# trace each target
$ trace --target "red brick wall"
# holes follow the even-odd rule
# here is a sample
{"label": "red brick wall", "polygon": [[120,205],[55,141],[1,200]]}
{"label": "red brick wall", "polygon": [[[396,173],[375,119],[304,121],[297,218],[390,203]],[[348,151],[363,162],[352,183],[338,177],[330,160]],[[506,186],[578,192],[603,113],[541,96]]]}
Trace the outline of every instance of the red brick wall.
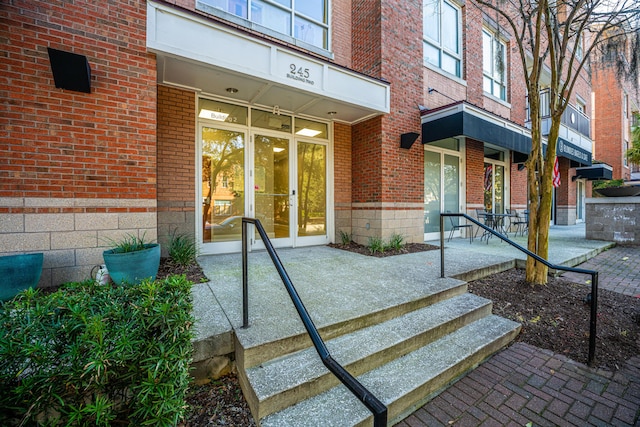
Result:
{"label": "red brick wall", "polygon": [[511,166],[510,185],[511,183],[510,201],[511,207],[515,209],[525,209],[528,204],[527,172],[526,168],[518,171],[518,164],[512,164]]}
{"label": "red brick wall", "polygon": [[[569,171],[570,167],[570,160],[559,156],[558,163],[561,185],[556,188],[556,204],[559,206],[575,206],[577,197],[576,188],[576,184],[571,180]],[[575,176],[575,173],[570,174]]]}
{"label": "red brick wall", "polygon": [[[100,198],[156,198],[156,77],[154,57],[145,51],[146,6],[144,2],[117,1],[109,2],[84,2],[15,0],[0,7],[0,36],[3,58],[0,62],[0,127],[4,130],[0,136],[0,197]],[[91,94],[55,88],[46,47],[53,48],[87,56],[91,69]]]}
{"label": "red brick wall", "polygon": [[615,76],[615,72],[612,67],[602,68],[594,65],[592,72],[592,86],[595,93],[595,116],[593,125],[595,145],[594,159],[608,164],[613,168],[612,179],[624,179],[623,155],[624,151],[623,144],[624,140],[622,132],[623,114],[623,100],[622,91]]}
{"label": "red brick wall", "polygon": [[352,199],[352,176],[351,169],[352,163],[351,140],[351,127],[340,123],[334,123],[334,130],[334,200],[336,204],[350,204]]}
{"label": "red brick wall", "polygon": [[352,17],[351,2],[347,1],[333,1],[331,11],[331,20],[332,28],[331,41],[332,45],[330,50],[334,53],[334,61],[339,64],[348,67],[352,67]]}
{"label": "red brick wall", "polygon": [[482,11],[473,2],[467,2],[463,8],[463,52],[464,72],[463,76],[467,83],[467,100],[475,105],[482,107],[484,102],[483,79],[482,29],[483,21]]}
{"label": "red brick wall", "polygon": [[421,133],[421,122],[418,106],[422,98],[423,88],[421,55],[415,55],[422,51],[422,1],[414,0],[401,0],[392,4],[388,2],[382,2],[382,29],[384,36],[382,40],[382,77],[391,83],[391,114],[383,117],[382,168],[382,200],[388,202],[400,202],[423,203],[424,197],[424,168],[423,163],[424,151],[419,138],[409,150],[400,148],[400,137],[402,133],[413,132]]}
{"label": "red brick wall", "polygon": [[382,58],[381,49],[381,10],[379,1],[363,0],[353,0],[352,5],[352,51],[353,55],[352,62],[352,66],[356,70],[375,77],[381,77],[381,62]]}
{"label": "red brick wall", "polygon": [[466,177],[467,189],[466,198],[467,204],[484,205],[484,190],[483,186],[484,168],[484,148],[483,143],[469,138],[466,138]]}
{"label": "red brick wall", "polygon": [[194,183],[195,171],[195,138],[195,96],[194,92],[163,86],[158,86],[158,201],[187,201],[192,203],[195,198],[195,187]]}
{"label": "red brick wall", "polygon": [[398,1],[393,4],[367,1],[354,1],[353,6],[353,64],[356,69],[391,82],[391,113],[354,126],[353,139],[353,200],[357,202],[421,202],[423,197],[423,151],[419,140],[410,150],[400,149],[400,135],[409,132],[420,132],[420,120],[418,106],[423,98],[422,65],[420,57],[416,57],[416,52],[422,52],[422,2],[414,1]]}
{"label": "red brick wall", "polygon": [[378,117],[360,123],[353,126],[352,133],[352,202],[360,203],[381,201],[382,197],[381,166],[382,128],[382,118]]}

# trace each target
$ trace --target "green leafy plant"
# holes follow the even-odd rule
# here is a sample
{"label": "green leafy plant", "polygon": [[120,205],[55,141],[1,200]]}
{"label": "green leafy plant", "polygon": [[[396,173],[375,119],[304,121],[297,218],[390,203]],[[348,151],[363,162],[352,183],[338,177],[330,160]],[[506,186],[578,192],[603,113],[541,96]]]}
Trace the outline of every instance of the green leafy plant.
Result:
{"label": "green leafy plant", "polygon": [[169,247],[169,256],[171,260],[180,265],[187,266],[196,262],[196,258],[198,254],[197,246],[193,237],[189,235],[182,234],[178,235],[174,232],[170,238]]}
{"label": "green leafy plant", "polygon": [[599,180],[594,182],[593,185],[593,189],[607,188],[616,187],[620,187],[624,185],[624,181],[621,179],[617,179],[615,180]]}
{"label": "green leafy plant", "polygon": [[140,237],[130,234],[125,235],[124,237],[117,241],[115,240],[109,239],[109,243],[113,248],[114,253],[126,253],[138,251],[142,250],[147,248],[152,242],[145,240],[146,233]]}
{"label": "green leafy plant", "polygon": [[371,253],[384,252],[385,248],[385,245],[381,237],[373,236],[369,238],[367,247]]}
{"label": "green leafy plant", "polygon": [[184,416],[191,358],[192,317],[191,284],[184,276],[173,275],[161,281],[145,281],[135,287],[97,285],[94,281],[67,284],[49,295],[31,289],[23,292],[0,307],[0,385],[0,425],[32,424],[109,426],[115,424],[174,426]]}
{"label": "green leafy plant", "polygon": [[386,249],[399,250],[401,250],[404,246],[405,245],[404,241],[404,237],[400,234],[394,233],[390,238],[389,242],[386,246]]}
{"label": "green leafy plant", "polygon": [[340,229],[339,233],[342,245],[348,245],[352,240],[352,234],[341,230]]}

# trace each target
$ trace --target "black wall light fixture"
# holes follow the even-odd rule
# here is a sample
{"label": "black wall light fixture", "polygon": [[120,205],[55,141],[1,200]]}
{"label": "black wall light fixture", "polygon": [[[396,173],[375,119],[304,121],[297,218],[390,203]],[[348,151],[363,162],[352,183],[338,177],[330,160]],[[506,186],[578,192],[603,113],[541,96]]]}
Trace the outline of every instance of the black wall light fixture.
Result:
{"label": "black wall light fixture", "polygon": [[87,93],[91,92],[90,82],[91,70],[86,56],[63,51],[47,47],[56,89],[57,88]]}
{"label": "black wall light fixture", "polygon": [[413,144],[421,134],[414,132],[410,132],[408,133],[401,134],[401,140],[400,147],[406,149],[410,149]]}

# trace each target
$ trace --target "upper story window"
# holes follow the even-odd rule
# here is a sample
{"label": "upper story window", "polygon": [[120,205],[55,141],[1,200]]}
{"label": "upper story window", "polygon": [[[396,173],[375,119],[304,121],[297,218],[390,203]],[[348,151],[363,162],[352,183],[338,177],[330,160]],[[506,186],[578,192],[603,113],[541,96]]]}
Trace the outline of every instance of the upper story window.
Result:
{"label": "upper story window", "polygon": [[456,5],[446,0],[423,0],[423,47],[424,63],[433,65],[457,77],[461,77],[461,9]]}
{"label": "upper story window", "polygon": [[329,50],[329,37],[328,6],[329,0],[197,0],[198,8],[208,11],[212,6],[214,14],[218,10],[242,19],[249,22],[241,24],[254,28],[251,23],[257,24],[265,28],[325,50]]}
{"label": "upper story window", "polygon": [[578,96],[576,102],[576,108],[581,114],[586,116],[586,102]]}
{"label": "upper story window", "polygon": [[625,118],[625,119],[629,117],[629,107],[628,109],[629,102],[629,98],[627,93],[624,93],[623,98],[623,118]]}
{"label": "upper story window", "polygon": [[578,60],[582,60],[584,54],[583,41],[582,37],[578,37],[577,39],[576,46],[576,57]]}
{"label": "upper story window", "polygon": [[502,100],[506,100],[507,96],[506,75],[506,66],[507,62],[506,53],[506,45],[493,33],[483,28],[482,38],[483,36],[483,88],[484,92],[488,93]]}

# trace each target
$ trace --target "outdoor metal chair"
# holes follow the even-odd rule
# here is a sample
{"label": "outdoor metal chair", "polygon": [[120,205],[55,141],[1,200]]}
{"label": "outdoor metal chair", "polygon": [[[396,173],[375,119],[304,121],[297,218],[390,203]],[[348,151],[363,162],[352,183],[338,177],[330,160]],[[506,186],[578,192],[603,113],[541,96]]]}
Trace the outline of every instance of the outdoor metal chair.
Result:
{"label": "outdoor metal chair", "polygon": [[[459,221],[460,217],[449,216],[449,219],[451,224],[451,228],[448,240],[449,241],[451,240],[453,235],[456,230],[461,230],[463,229],[468,230],[470,244],[471,244],[474,236],[473,233],[473,224],[463,224],[461,225]],[[451,211],[447,209],[446,213],[451,213]]]}
{"label": "outdoor metal chair", "polygon": [[[476,213],[478,220],[486,226],[493,229],[495,224],[494,223],[494,218],[492,214],[483,209],[476,209]],[[486,236],[487,244],[489,239],[493,235],[488,231],[483,229],[483,233],[481,236],[481,242]],[[477,232],[480,228],[475,232],[477,236]]]}
{"label": "outdoor metal chair", "polygon": [[511,222],[516,228],[515,236],[517,236],[519,232],[521,236],[524,236],[524,232],[528,231],[528,210],[525,210],[522,217],[516,210],[516,215],[515,220]]}

